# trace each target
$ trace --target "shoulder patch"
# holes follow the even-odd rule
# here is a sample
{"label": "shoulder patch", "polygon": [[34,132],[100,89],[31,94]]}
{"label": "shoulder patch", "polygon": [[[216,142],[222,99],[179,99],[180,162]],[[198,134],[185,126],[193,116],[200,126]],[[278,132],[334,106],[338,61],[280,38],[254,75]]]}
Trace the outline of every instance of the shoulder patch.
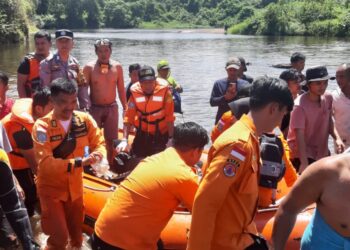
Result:
{"label": "shoulder patch", "polygon": [[222,131],[224,127],[225,124],[223,120],[222,122],[222,119],[220,119],[217,125],[217,129],[220,131]]}
{"label": "shoulder patch", "polygon": [[223,170],[225,176],[230,177],[234,177],[236,175],[237,169],[238,167],[233,164],[229,162],[227,162],[224,167]]}
{"label": "shoulder patch", "polygon": [[134,101],[133,103],[131,100],[128,104],[128,108],[130,109],[134,109],[135,107]]}
{"label": "shoulder patch", "polygon": [[42,143],[43,143],[47,141],[47,136],[46,132],[41,130],[37,130],[36,135],[38,141]]}

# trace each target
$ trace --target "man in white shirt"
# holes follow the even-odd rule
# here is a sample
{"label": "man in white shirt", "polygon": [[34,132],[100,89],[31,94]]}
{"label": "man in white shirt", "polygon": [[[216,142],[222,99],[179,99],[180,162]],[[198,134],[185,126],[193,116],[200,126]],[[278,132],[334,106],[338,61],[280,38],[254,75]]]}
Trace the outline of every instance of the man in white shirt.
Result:
{"label": "man in white shirt", "polygon": [[333,97],[333,115],[335,123],[336,128],[340,136],[344,143],[347,149],[350,145],[350,111],[349,113],[350,107],[350,64],[343,64],[339,66],[336,72],[336,77],[337,83],[339,87],[332,93]]}

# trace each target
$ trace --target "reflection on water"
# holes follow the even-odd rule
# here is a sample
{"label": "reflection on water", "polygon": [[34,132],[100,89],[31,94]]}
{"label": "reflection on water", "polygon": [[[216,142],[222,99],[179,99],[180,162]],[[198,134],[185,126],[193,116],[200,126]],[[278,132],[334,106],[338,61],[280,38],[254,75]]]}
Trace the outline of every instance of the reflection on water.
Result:
{"label": "reflection on water", "polygon": [[[271,65],[281,63],[288,63],[291,54],[297,50],[307,55],[306,67],[319,64],[327,65],[330,74],[334,76],[337,65],[348,61],[349,55],[349,41],[336,38],[284,37],[241,36],[189,31],[170,30],[166,31],[124,30],[92,30],[94,31],[75,32],[75,48],[73,52],[82,65],[96,58],[93,45],[95,40],[99,38],[109,38],[113,43],[113,58],[121,62],[124,69],[125,84],[128,84],[128,65],[133,63],[148,64],[154,67],[161,58],[169,60],[173,76],[185,88],[182,95],[184,115],[184,121],[194,121],[202,125],[209,131],[213,126],[216,112],[216,108],[210,107],[209,100],[212,87],[215,80],[226,76],[224,66],[228,57],[235,55],[242,56],[251,64],[248,68],[248,74],[254,77],[266,75],[278,77],[282,70],[270,67]],[[26,45],[0,45],[0,69],[10,74],[11,78],[11,95],[17,95],[15,88],[15,78],[16,70],[20,61],[26,53],[33,50],[33,42]],[[329,90],[334,89],[336,85],[334,81],[330,81]]]}

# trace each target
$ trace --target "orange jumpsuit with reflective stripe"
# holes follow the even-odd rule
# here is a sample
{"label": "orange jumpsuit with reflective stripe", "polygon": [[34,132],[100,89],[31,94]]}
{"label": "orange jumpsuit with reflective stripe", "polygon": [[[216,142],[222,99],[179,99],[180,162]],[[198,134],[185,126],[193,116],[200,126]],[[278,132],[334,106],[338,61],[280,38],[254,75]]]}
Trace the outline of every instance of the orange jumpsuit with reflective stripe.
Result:
{"label": "orange jumpsuit with reflective stripe", "polygon": [[77,129],[75,130],[76,146],[74,150],[66,159],[53,157],[53,151],[62,141],[65,137],[66,133],[59,120],[51,112],[44,117],[37,120],[34,125],[32,134],[34,142],[34,147],[38,163],[37,186],[39,197],[41,201],[42,219],[42,227],[45,234],[49,235],[47,242],[47,249],[65,249],[69,238],[71,247],[81,247],[82,241],[83,205],[83,177],[82,179],[83,168],[76,166],[74,158],[84,156],[84,146],[90,147],[90,152],[97,151],[106,156],[105,143],[101,132],[96,123],[90,115],[82,112],[74,111]]}
{"label": "orange jumpsuit with reflective stripe", "polygon": [[230,250],[243,249],[252,244],[254,242],[249,234],[258,234],[253,218],[257,210],[258,196],[258,182],[260,162],[260,158],[259,143],[255,126],[249,116],[243,115],[240,120],[225,131],[214,143],[209,151],[208,162],[204,170],[204,175],[195,198],[188,246],[187,250]]}
{"label": "orange jumpsuit with reflective stripe", "polygon": [[211,139],[212,143],[216,140],[218,136],[222,133],[237,121],[233,114],[232,115],[232,111],[228,111],[224,113],[218,122],[213,129],[211,133]]}
{"label": "orange jumpsuit with reflective stripe", "polygon": [[95,225],[95,232],[99,238],[110,245],[124,249],[141,250],[157,249],[157,242],[160,237],[161,232],[170,219],[180,202],[191,211],[193,204],[193,200],[198,187],[198,178],[192,171],[191,167],[186,165],[174,148],[170,147],[161,153],[154,155],[143,160],[119,187],[108,201],[99,216]]}

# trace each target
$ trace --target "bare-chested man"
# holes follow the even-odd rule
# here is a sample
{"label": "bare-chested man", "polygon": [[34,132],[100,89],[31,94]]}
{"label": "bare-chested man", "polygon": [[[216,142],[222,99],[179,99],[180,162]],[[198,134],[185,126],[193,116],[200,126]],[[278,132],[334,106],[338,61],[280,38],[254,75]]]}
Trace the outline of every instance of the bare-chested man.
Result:
{"label": "bare-chested man", "polygon": [[96,53],[98,58],[96,61],[90,62],[85,66],[83,71],[86,80],[90,87],[90,93],[91,103],[90,113],[96,121],[99,127],[104,129],[104,135],[106,142],[108,163],[112,166],[113,156],[113,140],[118,138],[118,108],[116,100],[116,90],[118,90],[119,98],[124,111],[125,111],[127,106],[126,101],[126,97],[124,84],[123,71],[120,63],[110,59],[112,51],[112,43],[107,39],[99,39],[94,44]]}
{"label": "bare-chested man", "polygon": [[350,153],[343,154],[324,158],[309,166],[300,177],[291,191],[286,197],[282,203],[276,215],[272,238],[275,250],[284,249],[286,241],[295,223],[297,214],[310,204],[315,203],[317,204],[313,217],[305,231],[302,239],[301,246],[301,250],[318,249],[316,250],[341,249],[350,249],[350,201],[349,197],[350,189]]}

